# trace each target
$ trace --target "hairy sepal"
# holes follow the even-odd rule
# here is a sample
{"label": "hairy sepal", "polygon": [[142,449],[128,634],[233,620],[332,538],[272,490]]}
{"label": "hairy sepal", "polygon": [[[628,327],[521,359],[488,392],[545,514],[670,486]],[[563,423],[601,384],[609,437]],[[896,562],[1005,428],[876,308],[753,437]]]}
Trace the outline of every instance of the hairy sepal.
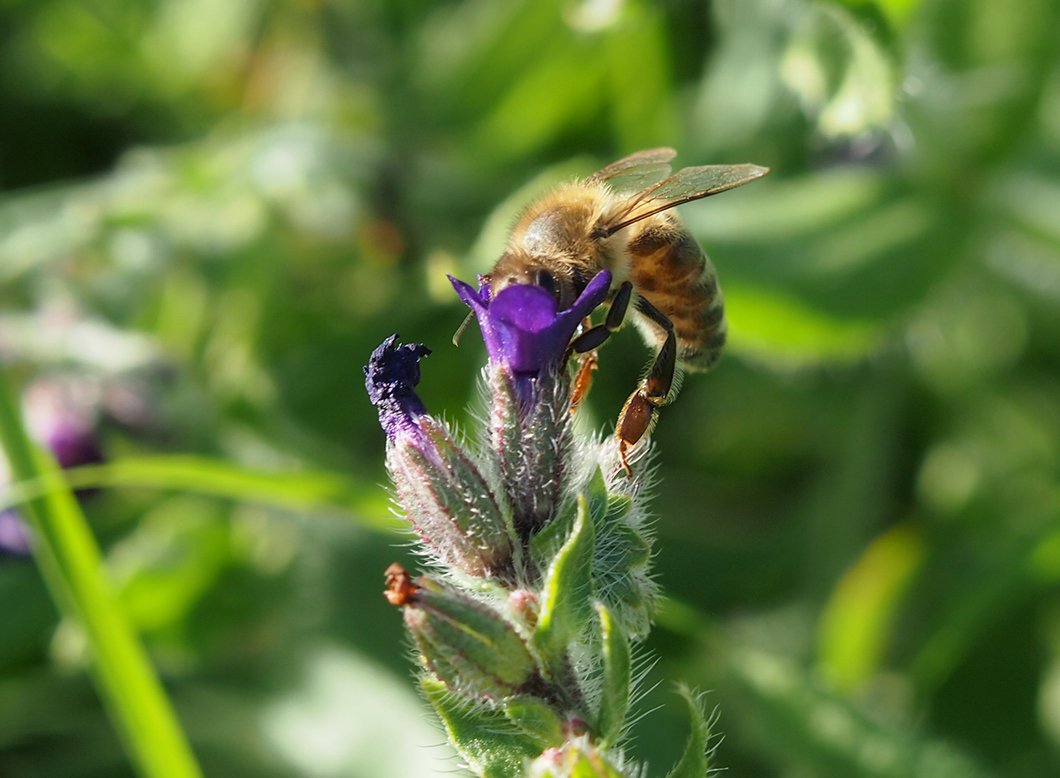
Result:
{"label": "hairy sepal", "polygon": [[600,625],[602,667],[600,700],[598,709],[596,730],[604,744],[613,744],[621,737],[630,702],[631,680],[631,658],[629,642],[620,624],[616,622],[611,613],[603,604],[597,602],[596,609]]}
{"label": "hairy sepal", "polygon": [[573,434],[569,411],[569,380],[565,373],[546,372],[535,378],[531,389],[519,391],[510,372],[505,367],[492,367],[488,375],[490,412],[490,446],[497,461],[502,488],[511,510],[516,532],[524,541],[555,518],[563,503],[571,477],[571,453],[573,446]]}
{"label": "hairy sepal", "polygon": [[678,687],[678,691],[685,700],[691,717],[691,730],[682,757],[674,768],[667,774],[666,778],[703,778],[708,774],[709,768],[711,721],[706,715],[702,702],[702,697],[683,685]]}

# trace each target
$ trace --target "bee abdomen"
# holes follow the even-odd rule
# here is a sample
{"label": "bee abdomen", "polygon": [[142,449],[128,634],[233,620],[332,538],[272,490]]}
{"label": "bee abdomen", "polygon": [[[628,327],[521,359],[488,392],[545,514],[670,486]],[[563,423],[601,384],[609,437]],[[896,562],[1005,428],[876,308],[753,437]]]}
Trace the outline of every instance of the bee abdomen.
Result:
{"label": "bee abdomen", "polygon": [[718,284],[716,272],[698,243],[675,220],[667,219],[664,223],[649,226],[628,244],[631,263],[630,277],[636,291],[672,321],[678,342],[680,360],[689,369],[706,370],[719,358],[726,339],[726,327],[722,294]]}

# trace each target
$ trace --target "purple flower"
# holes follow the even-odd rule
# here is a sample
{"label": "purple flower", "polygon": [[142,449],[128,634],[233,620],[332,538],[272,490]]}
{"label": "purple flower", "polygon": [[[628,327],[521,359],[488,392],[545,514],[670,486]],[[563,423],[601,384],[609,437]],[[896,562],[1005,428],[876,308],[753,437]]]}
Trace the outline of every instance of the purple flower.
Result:
{"label": "purple flower", "polygon": [[426,414],[426,409],[414,390],[420,380],[419,360],[432,352],[423,344],[398,344],[398,335],[394,334],[388,338],[373,351],[368,363],[364,368],[366,388],[371,402],[378,410],[381,425],[392,442],[402,433],[419,436],[420,431],[415,419]]}
{"label": "purple flower", "polygon": [[[24,404],[29,434],[36,442],[50,450],[60,468],[65,469],[104,462],[104,456],[95,433],[96,420],[94,412],[76,392],[78,384],[45,377],[31,384],[26,391]],[[0,554],[21,556],[29,553],[30,547],[29,531],[15,509],[0,510]],[[75,492],[79,499],[91,497],[95,489],[80,489]],[[6,473],[0,473],[0,491],[8,479]],[[0,470],[4,469],[4,463],[0,462]]]}
{"label": "purple flower", "polygon": [[610,272],[602,269],[589,283],[569,308],[559,312],[556,299],[544,289],[535,285],[517,284],[506,287],[491,299],[488,284],[477,290],[466,283],[450,276],[450,280],[459,297],[475,314],[482,332],[490,362],[507,366],[516,378],[534,378],[546,369],[560,364],[579,324],[607,298],[612,278]]}
{"label": "purple flower", "polygon": [[6,555],[21,556],[28,556],[30,549],[28,532],[25,526],[14,509],[2,509],[0,513],[0,558]]}

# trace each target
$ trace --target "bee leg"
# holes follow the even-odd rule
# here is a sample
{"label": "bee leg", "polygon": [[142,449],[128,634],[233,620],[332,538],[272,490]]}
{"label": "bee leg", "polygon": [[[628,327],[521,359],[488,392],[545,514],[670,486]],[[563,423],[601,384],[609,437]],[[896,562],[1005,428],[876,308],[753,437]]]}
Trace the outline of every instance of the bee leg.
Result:
{"label": "bee leg", "polygon": [[632,293],[632,284],[627,280],[617,290],[610,306],[604,323],[591,328],[584,332],[572,341],[570,348],[574,353],[584,353],[597,348],[605,342],[610,335],[621,327],[628,309]]}
{"label": "bee leg", "polygon": [[665,340],[646,377],[628,399],[620,413],[616,426],[616,437],[618,441],[620,462],[627,475],[633,475],[628,460],[629,449],[640,441],[650,428],[657,408],[665,404],[672,387],[676,366],[677,345],[673,324],[665,315],[643,298],[638,298],[636,305],[640,312],[663,328],[666,333]]}
{"label": "bee leg", "polygon": [[[627,281],[620,286],[610,306],[604,323],[595,327],[588,328],[570,344],[569,351],[581,355],[579,369],[574,382],[569,412],[573,413],[577,406],[587,394],[591,385],[592,373],[598,366],[598,360],[595,351],[612,333],[620,328],[624,320],[632,294],[632,284]],[[583,323],[583,328],[588,326],[589,320],[587,317]]]}
{"label": "bee leg", "polygon": [[570,404],[570,413],[573,414],[580,403],[588,393],[592,380],[592,372],[598,367],[598,359],[595,351],[591,351],[579,356],[579,368],[574,381]]}

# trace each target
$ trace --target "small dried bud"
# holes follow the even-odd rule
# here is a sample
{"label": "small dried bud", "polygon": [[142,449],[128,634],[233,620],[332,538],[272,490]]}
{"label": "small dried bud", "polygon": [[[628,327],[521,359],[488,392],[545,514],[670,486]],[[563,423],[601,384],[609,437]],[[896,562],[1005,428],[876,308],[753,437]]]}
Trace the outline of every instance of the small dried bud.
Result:
{"label": "small dried bud", "polygon": [[388,572],[388,600],[393,596],[404,609],[405,621],[429,669],[452,690],[471,695],[497,699],[517,694],[534,675],[536,666],[526,644],[510,624],[496,611],[429,578],[421,578],[414,584],[407,581],[407,572],[392,565]]}
{"label": "small dried bud", "polygon": [[412,581],[410,576],[403,566],[397,563],[392,563],[385,572],[386,589],[383,594],[390,604],[394,606],[402,606],[408,604],[418,589]]}

